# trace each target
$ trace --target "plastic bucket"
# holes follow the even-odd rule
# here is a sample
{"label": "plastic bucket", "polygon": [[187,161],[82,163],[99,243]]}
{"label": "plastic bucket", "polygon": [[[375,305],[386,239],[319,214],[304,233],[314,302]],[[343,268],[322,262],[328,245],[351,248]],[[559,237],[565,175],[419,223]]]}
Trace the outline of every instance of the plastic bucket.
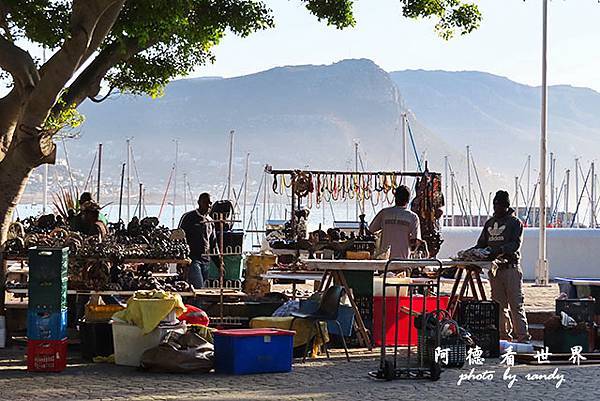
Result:
{"label": "plastic bucket", "polygon": [[119,365],[139,367],[143,352],[147,350],[158,346],[168,333],[172,331],[178,331],[185,332],[185,325],[183,324],[179,327],[175,329],[167,329],[157,328],[145,335],[139,327],[124,322],[112,320],[112,328],[114,348],[115,364]]}

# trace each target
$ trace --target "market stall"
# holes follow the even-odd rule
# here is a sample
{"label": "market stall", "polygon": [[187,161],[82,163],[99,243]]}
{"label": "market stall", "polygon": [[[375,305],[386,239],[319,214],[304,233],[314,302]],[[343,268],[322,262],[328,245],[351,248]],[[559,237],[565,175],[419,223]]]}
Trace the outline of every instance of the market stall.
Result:
{"label": "market stall", "polygon": [[[270,230],[266,236],[271,252],[280,256],[278,265],[261,276],[266,279],[283,280],[292,284],[294,290],[299,283],[316,280],[320,284],[316,290],[323,291],[330,283],[343,286],[354,311],[354,321],[359,345],[370,348],[373,344],[368,333],[373,330],[372,323],[364,324],[363,315],[371,315],[373,308],[373,272],[382,271],[389,254],[384,249],[378,249],[376,236],[369,232],[364,212],[369,203],[371,208],[394,204],[394,189],[414,178],[416,195],[410,207],[419,217],[422,235],[425,245],[415,250],[414,257],[432,257],[436,255],[442,242],[439,224],[443,202],[440,174],[427,171],[415,172],[382,171],[362,172],[315,170],[277,170],[267,165],[265,171],[273,177],[272,191],[282,194],[290,191],[291,207],[290,219],[281,223],[279,230]],[[334,201],[356,203],[357,221],[337,224],[330,228],[319,227],[318,231],[308,232],[307,219],[310,209],[321,208]]]}
{"label": "market stall", "polygon": [[[359,309],[355,301],[352,290],[349,286],[345,276],[345,272],[360,271],[383,272],[388,260],[335,260],[303,259],[301,261],[308,272],[322,271],[320,291],[333,283],[343,286],[354,311],[356,324],[364,345],[370,347],[371,342]],[[487,300],[480,274],[482,270],[491,268],[492,261],[465,261],[445,259],[440,261],[442,268],[457,268],[457,273],[454,278],[449,280],[452,284],[452,290],[450,294],[447,310],[454,316],[460,302],[467,296],[474,300]],[[439,264],[426,260],[421,261],[417,259],[411,262],[410,268],[429,268],[429,279],[437,278]],[[394,272],[406,271],[406,269],[401,263],[391,264],[389,271]],[[305,272],[298,272],[299,275],[308,274]],[[411,279],[413,283],[419,279]]]}

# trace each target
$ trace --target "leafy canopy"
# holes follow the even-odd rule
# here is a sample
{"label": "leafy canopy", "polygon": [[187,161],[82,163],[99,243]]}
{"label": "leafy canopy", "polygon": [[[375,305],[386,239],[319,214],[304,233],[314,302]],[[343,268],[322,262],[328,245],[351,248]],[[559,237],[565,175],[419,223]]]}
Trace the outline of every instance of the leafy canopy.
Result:
{"label": "leafy canopy", "polygon": [[[110,87],[136,94],[145,93],[158,97],[167,83],[173,78],[189,74],[197,66],[214,61],[212,50],[228,32],[244,37],[254,32],[274,27],[273,13],[262,0],[125,0],[124,5],[113,27],[97,49],[97,54],[116,53],[115,62],[104,73],[102,78]],[[60,48],[70,31],[74,0],[0,0],[0,8],[4,9],[4,20],[0,27],[5,37],[13,40],[24,38],[51,50]],[[479,26],[481,16],[476,5],[460,0],[395,0],[401,3],[404,16],[410,18],[433,18],[437,20],[436,29],[441,37],[449,40],[455,33],[468,34]],[[355,22],[353,14],[353,0],[295,0],[301,2],[308,11],[331,26],[341,29],[353,26]]]}

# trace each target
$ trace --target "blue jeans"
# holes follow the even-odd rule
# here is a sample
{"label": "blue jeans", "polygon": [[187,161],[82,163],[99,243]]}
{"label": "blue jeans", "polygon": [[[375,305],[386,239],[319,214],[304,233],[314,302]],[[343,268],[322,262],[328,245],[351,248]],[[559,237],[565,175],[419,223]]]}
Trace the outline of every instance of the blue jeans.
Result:
{"label": "blue jeans", "polygon": [[188,281],[194,288],[198,289],[204,287],[204,283],[208,278],[209,262],[205,262],[197,259],[193,259],[188,272]]}

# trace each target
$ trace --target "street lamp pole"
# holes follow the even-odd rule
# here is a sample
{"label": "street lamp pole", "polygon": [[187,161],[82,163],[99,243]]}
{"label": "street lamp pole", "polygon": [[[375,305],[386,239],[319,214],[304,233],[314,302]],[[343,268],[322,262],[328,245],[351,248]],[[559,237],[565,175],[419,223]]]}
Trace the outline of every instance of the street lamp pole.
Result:
{"label": "street lamp pole", "polygon": [[536,268],[536,284],[544,286],[548,284],[548,267],[547,254],[546,231],[546,166],[547,144],[547,98],[548,94],[547,79],[547,30],[548,8],[548,0],[543,0],[543,13],[542,54],[542,93],[541,116],[540,162],[539,226],[539,255]]}

